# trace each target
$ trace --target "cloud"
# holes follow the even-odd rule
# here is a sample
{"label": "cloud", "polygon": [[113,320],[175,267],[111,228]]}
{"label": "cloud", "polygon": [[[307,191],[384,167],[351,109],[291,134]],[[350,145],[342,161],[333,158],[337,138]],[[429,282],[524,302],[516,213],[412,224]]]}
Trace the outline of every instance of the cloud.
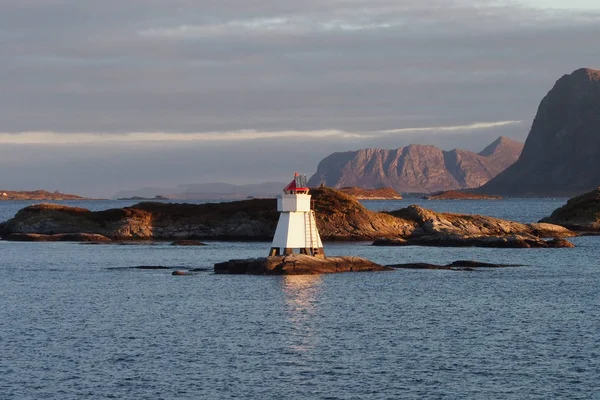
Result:
{"label": "cloud", "polygon": [[296,140],[301,139],[314,141],[325,139],[371,139],[376,137],[391,136],[415,133],[444,133],[449,132],[456,133],[490,129],[519,124],[523,121],[497,121],[493,122],[479,122],[466,125],[419,127],[413,127],[367,132],[348,132],[340,130],[292,131],[282,131],[264,132],[253,130],[247,130],[223,132],[185,133],[166,132],[139,132],[123,134],[107,133],[68,133],[46,132],[0,133],[0,144],[59,145],[82,144],[145,143],[162,142],[236,142],[271,139],[288,140]]}

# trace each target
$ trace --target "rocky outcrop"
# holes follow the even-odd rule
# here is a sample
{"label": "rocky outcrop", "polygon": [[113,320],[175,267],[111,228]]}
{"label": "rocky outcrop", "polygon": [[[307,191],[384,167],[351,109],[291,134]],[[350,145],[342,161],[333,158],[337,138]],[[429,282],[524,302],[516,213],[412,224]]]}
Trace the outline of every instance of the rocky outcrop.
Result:
{"label": "rocky outcrop", "polygon": [[383,238],[375,241],[372,245],[381,246],[405,246],[410,245],[452,247],[470,247],[527,248],[574,247],[571,243],[565,240],[547,241],[543,238],[563,238],[577,235],[564,227],[548,224],[526,224],[504,220],[487,216],[445,213],[438,213],[414,205],[403,209],[391,212],[391,215],[413,222],[416,226],[410,235],[391,239]]}
{"label": "rocky outcrop", "polygon": [[568,200],[567,204],[557,209],[548,217],[541,220],[541,222],[559,225],[575,231],[586,232],[600,232],[600,187],[592,191]]}
{"label": "rocky outcrop", "polygon": [[429,195],[423,197],[423,199],[430,200],[494,200],[501,199],[501,196],[480,194],[467,191],[450,190],[452,191],[445,191],[436,193]]}
{"label": "rocky outcrop", "polygon": [[517,160],[522,148],[523,144],[501,137],[478,154],[468,151],[456,149],[451,151],[443,151],[431,145],[412,145],[392,150],[376,149],[368,149],[332,154],[321,161],[316,172],[309,181],[310,186],[324,185],[338,188],[348,186],[356,186],[369,189],[388,186],[399,192],[408,193],[426,193],[438,191],[465,188],[473,188],[481,186]]}
{"label": "rocky outcrop", "polygon": [[[0,225],[0,236],[5,239],[26,237],[30,240],[51,240],[55,237],[71,237],[97,235],[116,241],[139,240],[172,240],[195,239],[232,240],[272,240],[278,218],[275,199],[256,199],[235,202],[197,205],[185,204],[143,203],[130,207],[94,212],[85,209],[46,204],[28,207],[18,212],[14,218]],[[575,234],[564,228],[548,224],[523,224],[484,216],[438,213],[416,206],[412,206],[392,212],[375,212],[368,210],[354,198],[335,190],[323,187],[311,190],[318,228],[323,240],[352,240],[363,241],[381,239],[419,240],[422,244],[451,245],[481,245],[494,240],[503,240],[511,244],[511,237],[541,243],[543,237],[567,237]]]}
{"label": "rocky outcrop", "polygon": [[359,200],[401,200],[402,196],[392,188],[366,189],[361,188],[357,187],[345,187],[338,189],[341,192],[351,196]]}
{"label": "rocky outcrop", "polygon": [[525,196],[569,196],[579,194],[600,186],[600,99],[600,71],[588,69],[579,69],[568,75],[561,77],[541,102],[521,155],[517,162],[501,173],[479,190],[483,193]]}
{"label": "rocky outcrop", "polygon": [[196,205],[192,204],[141,203],[130,207],[93,212],[86,209],[49,204],[43,204],[27,207],[19,211],[14,218],[0,225],[0,237],[9,239],[15,234],[37,234],[46,235],[84,233],[100,234],[114,240],[168,240],[209,238],[214,239],[249,240],[267,240],[272,238],[277,222],[276,202],[273,198],[244,201]]}
{"label": "rocky outcrop", "polygon": [[358,257],[333,257],[319,258],[305,255],[295,254],[284,256],[276,256],[252,259],[230,260],[226,262],[218,263],[214,264],[214,270],[216,274],[241,274],[264,275],[299,275],[350,272],[381,271],[391,270],[391,268],[385,267],[368,260]]}

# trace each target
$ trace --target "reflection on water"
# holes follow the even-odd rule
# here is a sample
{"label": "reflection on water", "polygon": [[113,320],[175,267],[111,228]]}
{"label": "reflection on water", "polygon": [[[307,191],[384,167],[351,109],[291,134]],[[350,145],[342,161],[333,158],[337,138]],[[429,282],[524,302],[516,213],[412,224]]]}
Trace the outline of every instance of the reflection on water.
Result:
{"label": "reflection on water", "polygon": [[285,297],[285,302],[287,318],[291,326],[291,331],[288,337],[290,341],[289,346],[291,350],[303,352],[314,348],[316,344],[314,340],[315,317],[318,312],[319,296],[321,290],[322,278],[318,275],[286,275],[283,279],[283,290]]}

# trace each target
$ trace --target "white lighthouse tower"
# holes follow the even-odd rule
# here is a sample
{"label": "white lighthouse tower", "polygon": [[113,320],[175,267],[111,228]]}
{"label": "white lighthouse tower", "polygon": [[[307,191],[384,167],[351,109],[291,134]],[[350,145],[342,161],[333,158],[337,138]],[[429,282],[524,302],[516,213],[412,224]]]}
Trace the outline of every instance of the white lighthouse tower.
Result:
{"label": "white lighthouse tower", "polygon": [[298,249],[300,254],[311,255],[317,257],[325,257],[323,246],[317,227],[314,212],[311,208],[311,198],[307,184],[306,175],[300,175],[296,173],[292,182],[283,189],[283,193],[277,197],[277,210],[281,213],[274,237],[270,253],[270,256],[293,254],[294,249]]}

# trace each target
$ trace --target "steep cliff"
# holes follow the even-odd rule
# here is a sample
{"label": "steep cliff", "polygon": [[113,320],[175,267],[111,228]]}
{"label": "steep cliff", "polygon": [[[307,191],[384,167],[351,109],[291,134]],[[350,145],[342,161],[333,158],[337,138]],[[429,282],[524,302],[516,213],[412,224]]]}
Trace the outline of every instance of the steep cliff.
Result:
{"label": "steep cliff", "polygon": [[600,187],[600,71],[588,69],[580,69],[559,79],[541,102],[521,155],[517,162],[501,173],[479,190],[484,193],[514,195],[557,196],[579,194]]}
{"label": "steep cliff", "polygon": [[501,137],[477,154],[473,152],[457,149],[450,151],[443,151],[431,145],[411,145],[393,150],[379,149],[369,149],[331,154],[320,162],[317,171],[308,182],[313,187],[322,184],[333,187],[357,186],[368,189],[372,189],[384,186],[393,187],[396,191],[405,193],[416,192],[421,193],[455,189],[479,187],[513,163],[518,158],[523,144]]}

